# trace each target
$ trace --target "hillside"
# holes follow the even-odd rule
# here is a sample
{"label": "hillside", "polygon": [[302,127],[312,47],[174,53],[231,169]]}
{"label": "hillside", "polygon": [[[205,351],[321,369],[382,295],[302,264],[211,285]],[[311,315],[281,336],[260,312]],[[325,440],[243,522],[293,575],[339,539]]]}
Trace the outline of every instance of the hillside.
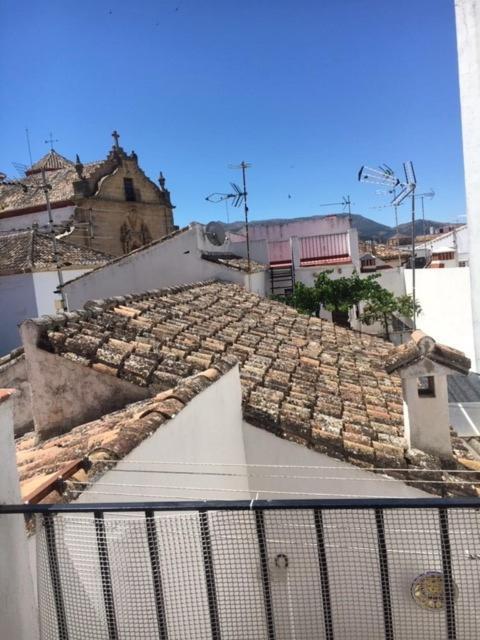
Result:
{"label": "hillside", "polygon": [[[351,214],[353,227],[357,229],[360,240],[365,240],[374,239],[378,241],[383,241],[396,234],[396,229],[373,220],[358,214]],[[260,224],[274,224],[287,221],[285,218],[269,218],[271,219],[257,220],[249,222],[252,226]],[[431,225],[436,229],[446,226],[449,223],[430,220],[425,220],[425,227],[428,234]],[[244,225],[244,221],[236,221],[223,225],[228,229],[232,231],[236,231]],[[398,230],[400,234],[408,235],[411,234],[411,223],[406,223],[399,225]],[[296,221],[308,219],[313,220],[327,217],[322,215],[311,216],[289,218],[288,221]],[[416,230],[416,234],[419,235],[423,233],[423,224],[422,220],[416,220],[415,224]],[[336,214],[345,218],[348,214]]]}

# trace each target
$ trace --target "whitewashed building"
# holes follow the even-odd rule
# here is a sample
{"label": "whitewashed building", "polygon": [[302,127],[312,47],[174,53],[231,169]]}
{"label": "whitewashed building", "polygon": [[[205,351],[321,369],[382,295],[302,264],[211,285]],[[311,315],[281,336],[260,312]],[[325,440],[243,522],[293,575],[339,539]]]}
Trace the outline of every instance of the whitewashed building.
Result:
{"label": "whitewashed building", "polygon": [[[32,229],[21,231],[0,233],[0,299],[2,303],[2,330],[0,334],[0,356],[21,345],[18,326],[22,321],[30,317],[55,313],[61,306],[61,298],[57,292],[59,280],[54,253],[52,235]],[[63,240],[58,240],[58,260],[64,279],[80,275],[105,262],[111,257],[88,248],[75,246]]]}
{"label": "whitewashed building", "polygon": [[269,287],[267,266],[251,259],[249,272],[247,259],[242,254],[234,251],[235,247],[226,241],[220,245],[212,244],[205,232],[205,227],[197,222],[185,227],[128,254],[110,261],[101,267],[66,282],[63,288],[69,309],[73,310],[80,308],[89,300],[127,294],[140,293],[147,290],[181,285],[202,280],[216,279],[239,284],[248,290],[261,295],[267,295]]}

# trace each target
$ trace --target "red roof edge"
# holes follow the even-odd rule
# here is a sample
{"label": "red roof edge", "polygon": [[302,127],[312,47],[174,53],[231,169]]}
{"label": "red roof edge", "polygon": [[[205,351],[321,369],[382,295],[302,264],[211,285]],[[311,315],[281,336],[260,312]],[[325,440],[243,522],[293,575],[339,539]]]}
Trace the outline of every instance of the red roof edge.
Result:
{"label": "red roof edge", "polygon": [[16,390],[12,388],[9,388],[5,389],[0,389],[0,404],[4,402],[10,398],[15,392]]}

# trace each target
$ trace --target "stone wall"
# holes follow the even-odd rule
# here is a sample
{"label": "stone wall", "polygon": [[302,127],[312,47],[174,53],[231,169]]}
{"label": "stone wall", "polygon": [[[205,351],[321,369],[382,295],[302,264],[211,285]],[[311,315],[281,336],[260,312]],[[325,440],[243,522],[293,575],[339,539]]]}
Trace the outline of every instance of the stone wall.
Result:
{"label": "stone wall", "polygon": [[82,364],[63,358],[36,347],[39,336],[38,328],[34,320],[28,320],[21,325],[21,333],[27,361],[27,373],[32,392],[32,409],[35,431],[39,439],[44,439],[67,431],[73,427],[98,418],[108,413],[121,408],[130,403],[148,397],[150,393],[144,388],[87,367]]}
{"label": "stone wall", "polygon": [[[168,192],[163,191],[144,175],[135,160],[125,157],[113,173],[100,179],[94,195],[78,198],[73,222],[83,226],[77,229],[69,237],[69,241],[84,245],[111,255],[120,255],[170,233],[173,229],[173,214]],[[127,201],[125,195],[124,178],[132,179],[136,201]],[[129,248],[122,239],[122,225],[130,231],[131,241]],[[91,230],[93,236],[91,239],[88,224],[91,220],[92,225]]]}

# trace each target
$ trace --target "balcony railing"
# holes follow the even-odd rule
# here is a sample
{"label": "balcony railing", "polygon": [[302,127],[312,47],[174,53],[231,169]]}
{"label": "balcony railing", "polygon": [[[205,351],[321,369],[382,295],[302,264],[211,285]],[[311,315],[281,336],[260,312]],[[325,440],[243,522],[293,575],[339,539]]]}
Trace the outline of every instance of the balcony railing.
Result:
{"label": "balcony railing", "polygon": [[227,639],[308,640],[315,638],[330,640],[400,640],[422,639],[473,640],[480,637],[480,499],[419,499],[343,500],[322,501],[182,502],[173,503],[85,504],[0,506],[0,516],[13,513],[36,514],[36,527],[38,598],[42,640],[146,638],[223,640]]}

